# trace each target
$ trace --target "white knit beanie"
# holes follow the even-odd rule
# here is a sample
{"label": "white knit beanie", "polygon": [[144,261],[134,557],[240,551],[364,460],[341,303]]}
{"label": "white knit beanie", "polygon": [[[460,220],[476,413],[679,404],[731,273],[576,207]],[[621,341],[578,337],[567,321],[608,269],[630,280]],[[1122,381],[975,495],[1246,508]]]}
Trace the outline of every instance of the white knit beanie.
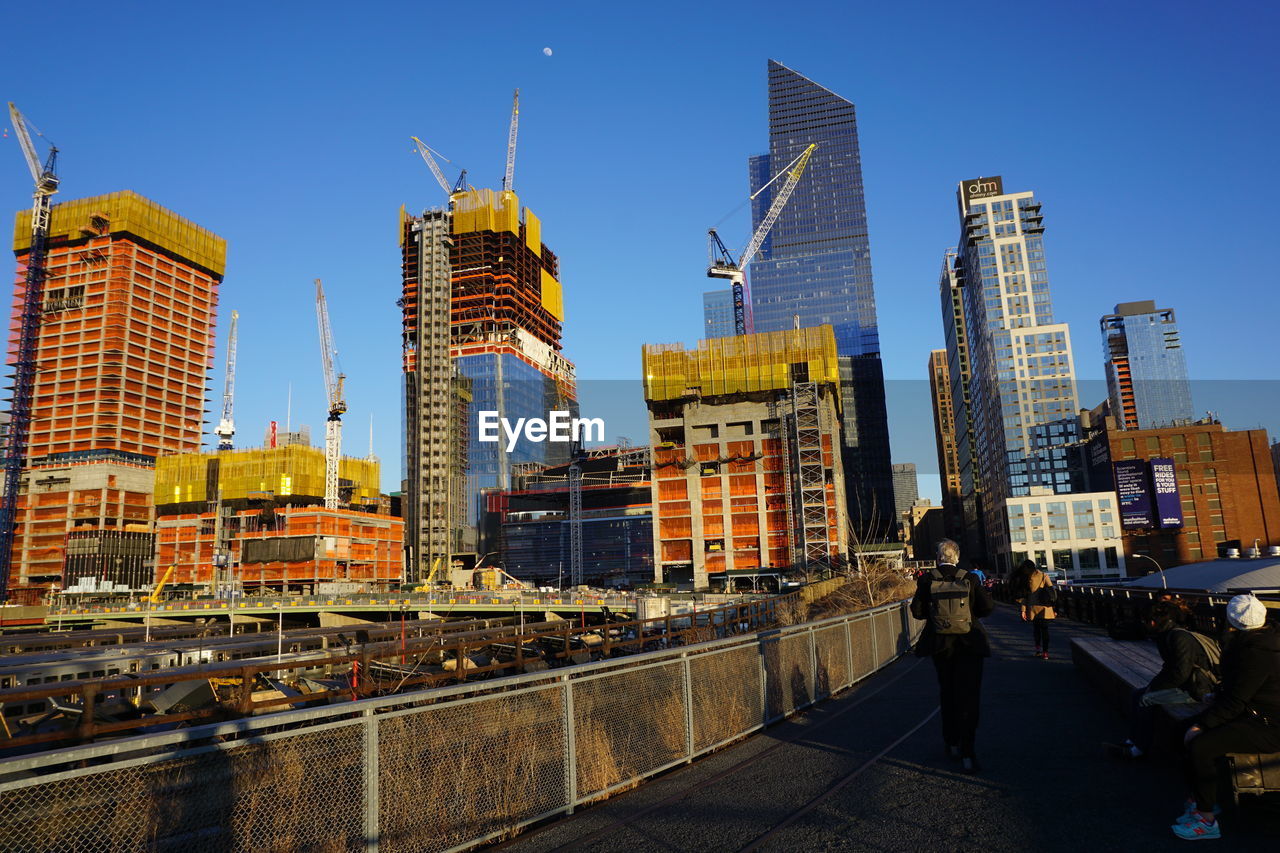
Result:
{"label": "white knit beanie", "polygon": [[1266,607],[1260,600],[1250,593],[1234,596],[1228,603],[1226,610],[1228,622],[1234,627],[1244,631],[1257,629],[1263,627],[1266,617]]}

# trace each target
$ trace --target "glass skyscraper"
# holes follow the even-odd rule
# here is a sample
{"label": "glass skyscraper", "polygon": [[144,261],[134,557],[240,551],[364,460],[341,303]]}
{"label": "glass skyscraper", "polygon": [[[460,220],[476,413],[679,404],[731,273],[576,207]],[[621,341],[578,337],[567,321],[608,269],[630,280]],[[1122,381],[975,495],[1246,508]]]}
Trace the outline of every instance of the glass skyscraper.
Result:
{"label": "glass skyscraper", "polygon": [[1115,305],[1115,312],[1101,319],[1106,376],[1112,412],[1124,429],[1151,429],[1191,420],[1194,416],[1186,362],[1173,309],[1156,309],[1155,301],[1148,300]]}
{"label": "glass skyscraper", "polygon": [[703,332],[703,338],[712,338],[732,336],[736,334],[733,300],[733,291],[728,289],[704,292],[703,297],[704,327]]}
{"label": "glass skyscraper", "polygon": [[[817,144],[804,175],[749,268],[749,285],[755,332],[790,330],[798,317],[800,326],[833,325],[839,355],[844,416],[843,453],[849,512],[861,538],[884,537],[893,529],[893,494],[884,388],[855,110],[853,103],[772,59],[768,62],[769,152],[749,158],[750,191],[757,192],[812,143]],[[753,228],[758,226],[770,208],[778,181],[753,200]]]}

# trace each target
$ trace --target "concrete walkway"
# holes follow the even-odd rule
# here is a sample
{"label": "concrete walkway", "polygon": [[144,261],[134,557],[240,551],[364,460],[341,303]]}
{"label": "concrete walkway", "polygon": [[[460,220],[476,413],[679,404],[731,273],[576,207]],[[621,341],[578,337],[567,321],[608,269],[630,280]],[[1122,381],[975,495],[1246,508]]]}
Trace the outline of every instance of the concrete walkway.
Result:
{"label": "concrete walkway", "polygon": [[[996,654],[987,662],[978,753],[984,770],[976,776],[963,775],[943,756],[933,668],[928,660],[904,659],[837,698],[735,746],[502,845],[504,850],[534,853],[557,850],[638,851],[1010,851],[1155,851],[1185,848],[1169,831],[1185,792],[1172,758],[1122,764],[1104,758],[1100,743],[1124,735],[1124,718],[1105,704],[1070,662],[1069,637],[1098,632],[1062,619],[1054,624],[1052,661],[1031,658],[1030,629],[1003,605],[986,621]],[[1230,851],[1275,851],[1280,843],[1280,801],[1246,797],[1240,816],[1223,820],[1224,839],[1209,844]]]}

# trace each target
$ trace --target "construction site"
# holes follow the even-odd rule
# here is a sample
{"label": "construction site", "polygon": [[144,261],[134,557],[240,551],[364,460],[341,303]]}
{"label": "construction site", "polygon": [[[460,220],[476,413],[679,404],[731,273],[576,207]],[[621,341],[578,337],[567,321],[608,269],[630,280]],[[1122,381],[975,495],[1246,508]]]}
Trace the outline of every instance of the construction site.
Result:
{"label": "construction site", "polygon": [[493,490],[486,495],[486,525],[492,527],[508,574],[537,586],[561,586],[577,574],[579,582],[598,587],[637,587],[653,580],[653,536],[650,447],[594,447],[581,453],[574,464],[555,466],[518,466],[513,475],[513,487],[508,490]]}
{"label": "construction site", "polygon": [[558,259],[543,241],[541,219],[521,204],[513,188],[519,107],[518,90],[513,99],[504,178],[500,191],[467,185],[465,169],[454,183],[445,178],[431,148],[415,138],[420,153],[447,198],[447,204],[413,216],[401,212],[403,361],[406,406],[405,537],[407,581],[426,579],[436,566],[462,561],[474,564],[501,545],[483,526],[485,490],[511,490],[513,468],[522,465],[551,466],[569,464],[571,452],[566,444],[524,442],[509,452],[503,443],[479,443],[476,412],[492,411],[502,418],[546,418],[550,410],[577,412],[574,365],[562,354],[563,303]]}
{"label": "construction site", "polygon": [[[139,568],[124,569],[125,558],[136,552],[138,535],[150,535],[155,457],[200,450],[205,408],[205,378],[212,365],[218,286],[224,274],[226,244],[221,238],[133,192],[122,192],[51,205],[47,195],[37,199],[36,211],[18,215],[13,246],[18,260],[8,357],[15,374],[0,553],[12,600],[34,603],[63,583],[66,567],[98,565],[105,576],[137,577]],[[39,167],[48,187],[53,166]]]}
{"label": "construction site", "polygon": [[339,507],[325,508],[326,457],[322,449],[297,444],[274,447],[161,457],[156,463],[155,510],[156,567],[171,583],[262,592],[382,591],[401,579],[403,521],[380,511],[380,465],[376,460],[342,457],[339,475]]}
{"label": "construction site", "polygon": [[840,419],[839,373],[833,329],[827,325],[789,331],[751,334],[705,340],[691,352],[678,345],[646,345],[643,349],[644,384],[653,449],[654,581],[701,589],[717,584],[732,589],[740,577],[753,584],[762,576],[812,575],[843,566],[848,556],[848,524],[839,441]]}

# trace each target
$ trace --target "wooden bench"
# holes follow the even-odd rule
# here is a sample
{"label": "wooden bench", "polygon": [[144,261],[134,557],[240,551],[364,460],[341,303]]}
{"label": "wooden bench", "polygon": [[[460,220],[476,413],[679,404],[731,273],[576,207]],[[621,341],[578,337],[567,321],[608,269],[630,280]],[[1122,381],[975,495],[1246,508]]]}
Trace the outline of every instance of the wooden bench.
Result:
{"label": "wooden bench", "polygon": [[[1128,716],[1131,709],[1131,697],[1134,690],[1146,686],[1163,665],[1158,653],[1152,642],[1131,642],[1097,638],[1076,638],[1071,641],[1073,662],[1110,702]],[[1226,756],[1233,800],[1237,802],[1241,793],[1259,794],[1280,791],[1280,753],[1270,754],[1231,754]],[[1164,713],[1157,716],[1158,724],[1156,742],[1163,743],[1182,731],[1184,722],[1205,707],[1202,703],[1159,706]]]}

